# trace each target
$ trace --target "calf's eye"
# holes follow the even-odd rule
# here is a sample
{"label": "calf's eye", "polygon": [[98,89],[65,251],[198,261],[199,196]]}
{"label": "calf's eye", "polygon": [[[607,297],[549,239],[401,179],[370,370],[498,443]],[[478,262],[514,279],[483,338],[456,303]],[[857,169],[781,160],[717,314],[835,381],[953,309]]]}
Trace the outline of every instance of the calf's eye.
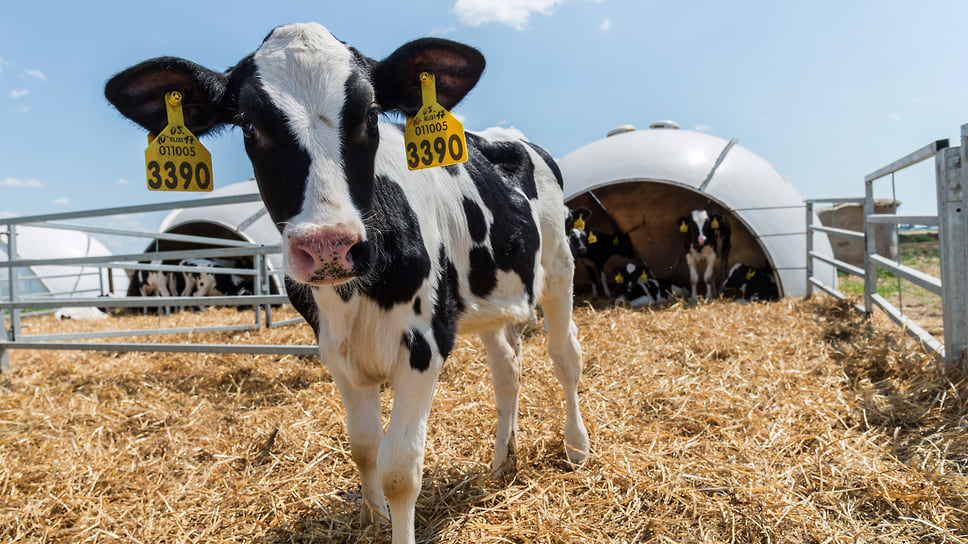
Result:
{"label": "calf's eye", "polygon": [[251,140],[257,138],[257,131],[254,125],[250,122],[245,122],[240,125],[243,135],[244,139]]}
{"label": "calf's eye", "polygon": [[376,111],[370,111],[367,115],[366,121],[366,125],[367,129],[373,129],[377,128],[379,119]]}

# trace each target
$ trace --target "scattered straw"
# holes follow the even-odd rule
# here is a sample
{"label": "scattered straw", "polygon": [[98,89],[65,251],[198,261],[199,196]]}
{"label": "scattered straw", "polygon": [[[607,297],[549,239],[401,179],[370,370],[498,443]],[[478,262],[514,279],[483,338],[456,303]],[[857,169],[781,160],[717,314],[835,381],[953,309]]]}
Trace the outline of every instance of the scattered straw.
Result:
{"label": "scattered straw", "polygon": [[[960,371],[941,368],[884,318],[869,323],[831,299],[785,300],[768,304],[675,305],[661,310],[633,310],[580,304],[576,313],[586,360],[581,396],[594,451],[584,469],[568,470],[561,433],[561,395],[547,361],[540,327],[526,327],[516,469],[498,479],[488,472],[496,417],[483,348],[475,337],[460,337],[440,379],[428,436],[424,485],[416,511],[419,542],[805,542],[968,542],[966,379]],[[389,542],[387,527],[360,524],[361,497],[345,431],[343,407],[324,367],[314,359],[280,356],[13,351],[13,371],[0,376],[0,542],[269,542]],[[195,342],[308,343],[308,326],[265,331],[190,335]],[[82,327],[130,328],[158,326],[158,316],[112,318],[107,324],[60,323],[46,316],[27,321],[31,333]],[[187,326],[197,321],[242,322],[248,314],[215,310],[160,319],[170,326]]]}

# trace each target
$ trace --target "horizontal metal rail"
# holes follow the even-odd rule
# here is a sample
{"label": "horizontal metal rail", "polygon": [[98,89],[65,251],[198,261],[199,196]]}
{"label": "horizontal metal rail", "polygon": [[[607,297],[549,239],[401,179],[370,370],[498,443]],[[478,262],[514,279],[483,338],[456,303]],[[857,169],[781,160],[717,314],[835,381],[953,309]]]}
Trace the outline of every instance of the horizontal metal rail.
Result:
{"label": "horizontal metal rail", "polygon": [[863,269],[840,260],[822,255],[816,252],[811,251],[808,255],[816,259],[832,265],[855,276],[863,278],[865,274]]}
{"label": "horizontal metal rail", "polygon": [[913,165],[934,157],[937,152],[948,147],[949,143],[949,139],[945,139],[935,141],[881,168],[865,176],[865,182],[869,183],[875,180]]}
{"label": "horizontal metal rail", "polygon": [[[288,304],[290,299],[285,295],[246,295],[242,296],[175,297],[111,297],[75,298],[56,301],[58,307],[89,307],[112,308],[120,307],[151,308],[169,306],[201,305],[208,306],[248,306],[268,304]],[[19,300],[16,302],[0,301],[0,310],[17,308],[21,309],[42,308],[51,308],[51,301],[27,301]]]}
{"label": "horizontal metal rail", "polygon": [[865,220],[869,223],[892,224],[902,224],[919,225],[933,227],[939,226],[940,222],[937,215],[928,216],[926,215],[917,215],[903,216],[891,214],[871,214]]}
{"label": "horizontal metal rail", "polygon": [[300,346],[269,344],[190,344],[168,343],[96,343],[74,342],[18,342],[0,341],[0,349],[37,350],[70,350],[93,351],[143,352],[202,353],[253,354],[275,354],[305,356],[311,356],[318,355],[319,348],[315,346]]}
{"label": "horizontal metal rail", "polygon": [[[259,275],[259,271],[249,268],[235,268],[208,266],[168,265],[160,264],[144,264],[138,263],[129,265],[127,264],[123,265],[124,270],[143,270],[173,272],[210,272],[216,274],[231,274],[243,276],[254,276]],[[96,266],[107,268],[123,268],[120,266],[112,266],[101,264]]]}
{"label": "horizontal metal rail", "polygon": [[97,234],[104,234],[121,236],[151,238],[157,240],[219,245],[229,247],[246,247],[258,245],[247,241],[189,235],[185,235],[166,233],[154,233],[146,231],[137,231],[61,223],[41,223],[30,226],[37,228],[46,228],[59,230],[76,231]]}
{"label": "horizontal metal rail", "polygon": [[[849,300],[847,296],[841,292],[827,285],[821,280],[815,277],[811,276],[808,280],[809,283],[831,296],[841,301],[845,301]],[[862,304],[852,303],[851,306],[860,313],[864,313],[865,310]]]}
{"label": "horizontal metal rail", "polygon": [[218,332],[229,332],[253,330],[260,329],[257,324],[248,324],[202,327],[185,327],[107,331],[100,331],[54,334],[40,335],[20,335],[17,342],[45,341],[56,340],[68,340],[102,338],[171,334],[184,334]]}
{"label": "horizontal metal rail", "polygon": [[150,212],[165,211],[181,208],[195,208],[262,201],[258,193],[207,198],[141,205],[95,209],[76,212],[69,212],[29,216],[21,216],[10,218],[0,218],[0,225],[16,224],[21,225],[62,220],[66,220]]}
{"label": "horizontal metal rail", "polygon": [[823,291],[837,299],[842,301],[847,300],[847,296],[841,292],[828,286],[821,280],[813,276],[808,278],[808,282],[809,282]]}
{"label": "horizontal metal rail", "polygon": [[860,232],[816,225],[812,225],[808,228],[812,231],[822,232],[850,239],[862,240],[866,239],[864,233]]}
{"label": "horizontal metal rail", "polygon": [[825,198],[807,199],[806,202],[812,204],[816,203],[835,204],[855,203],[855,204],[864,202],[864,197],[846,197],[844,198]]}
{"label": "horizontal metal rail", "polygon": [[66,295],[75,295],[81,293],[95,293],[101,291],[97,288],[90,288],[86,289],[78,289],[70,291],[56,291],[22,295],[20,300],[27,300],[31,299],[38,300],[50,299]]}
{"label": "horizontal metal rail", "polygon": [[274,328],[296,324],[306,321],[301,317],[296,318],[291,318],[267,323],[267,328]]}
{"label": "horizontal metal rail", "polygon": [[[219,248],[199,250],[174,251],[100,256],[92,256],[81,258],[35,259],[20,259],[12,261],[0,261],[0,267],[11,268],[45,265],[81,265],[104,263],[115,263],[127,261],[138,261],[147,259],[156,260],[179,260],[195,258],[245,256],[281,253],[281,245],[275,245],[255,245],[242,248]],[[123,268],[120,264],[117,268]]]}
{"label": "horizontal metal rail", "polygon": [[899,277],[913,283],[938,295],[942,295],[942,284],[941,280],[928,274],[907,266],[887,259],[879,255],[875,254],[869,257],[872,261],[876,262],[878,266],[887,270]]}
{"label": "horizontal metal rail", "polygon": [[895,306],[880,295],[875,293],[871,295],[872,302],[882,310],[897,324],[904,328],[906,332],[921,343],[935,355],[943,359],[945,355],[945,349],[944,345],[916,323],[906,316]]}

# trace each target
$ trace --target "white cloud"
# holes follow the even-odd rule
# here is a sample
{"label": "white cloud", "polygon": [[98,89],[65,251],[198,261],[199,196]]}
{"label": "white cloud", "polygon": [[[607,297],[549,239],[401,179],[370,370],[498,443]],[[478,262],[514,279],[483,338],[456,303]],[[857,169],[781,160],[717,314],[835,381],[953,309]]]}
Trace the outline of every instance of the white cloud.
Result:
{"label": "white cloud", "polygon": [[612,24],[612,20],[610,19],[605,19],[600,26],[601,31],[606,31],[606,32],[610,30]]}
{"label": "white cloud", "polygon": [[21,106],[17,107],[12,107],[8,110],[13,113],[26,113],[30,111],[30,108],[26,106]]}
{"label": "white cloud", "polygon": [[892,113],[890,116],[890,118],[894,121],[898,121],[902,118],[901,117],[900,115],[896,113]]}
{"label": "white cloud", "polygon": [[26,69],[23,73],[29,77],[37,79],[42,81],[46,81],[46,75],[42,72],[38,70],[32,70]]}
{"label": "white cloud", "polygon": [[477,27],[487,23],[494,22],[505,24],[521,31],[527,26],[531,13],[535,12],[547,15],[557,6],[565,0],[457,0],[454,10],[461,23],[473,27]]}
{"label": "white cloud", "polygon": [[16,187],[39,188],[45,186],[38,179],[32,179],[22,180],[14,178],[5,178],[0,181],[0,186],[9,187]]}
{"label": "white cloud", "polygon": [[127,185],[129,182],[130,181],[124,178],[119,178],[116,182],[120,185]]}
{"label": "white cloud", "polygon": [[4,210],[0,210],[0,219],[4,219],[9,218],[18,217],[21,215],[17,213],[16,212]]}
{"label": "white cloud", "polygon": [[700,124],[702,125],[697,125],[692,128],[696,131],[699,132],[707,133],[711,131],[711,126],[707,124]]}
{"label": "white cloud", "polygon": [[27,89],[11,89],[8,96],[12,99],[18,99],[30,94],[30,91]]}
{"label": "white cloud", "polygon": [[57,199],[53,201],[53,204],[58,205],[63,205],[61,206],[67,205],[69,204],[69,200],[66,196]]}

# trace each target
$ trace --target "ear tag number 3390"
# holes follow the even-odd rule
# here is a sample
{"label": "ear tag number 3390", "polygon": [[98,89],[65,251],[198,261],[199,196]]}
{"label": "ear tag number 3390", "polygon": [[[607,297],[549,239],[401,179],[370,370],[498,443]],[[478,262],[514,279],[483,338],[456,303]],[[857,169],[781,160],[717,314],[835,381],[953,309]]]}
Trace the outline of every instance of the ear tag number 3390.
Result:
{"label": "ear tag number 3390", "polygon": [[148,189],[158,191],[186,191],[207,192],[213,190],[211,156],[209,152],[189,130],[185,125],[182,109],[182,94],[177,91],[170,91],[165,96],[168,124],[159,135],[149,134],[148,139],[149,144],[145,151],[145,162]]}
{"label": "ear tag number 3390", "polygon": [[415,170],[461,163],[467,160],[466,142],[462,123],[447,110],[437,102],[435,75],[425,72],[420,75],[423,104],[414,117],[408,117],[405,129],[406,154],[409,170]]}

